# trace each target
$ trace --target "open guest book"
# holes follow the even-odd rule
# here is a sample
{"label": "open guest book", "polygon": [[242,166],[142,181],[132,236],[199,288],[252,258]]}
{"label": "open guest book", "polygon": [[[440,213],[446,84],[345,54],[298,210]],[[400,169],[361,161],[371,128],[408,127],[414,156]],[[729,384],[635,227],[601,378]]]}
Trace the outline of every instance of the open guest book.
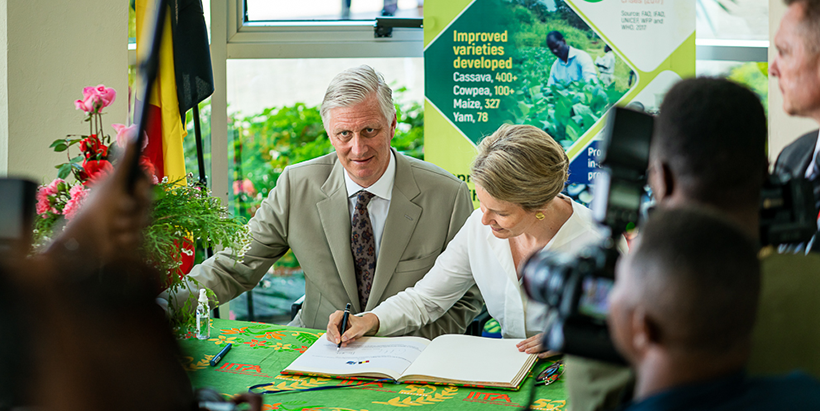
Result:
{"label": "open guest book", "polygon": [[415,383],[489,387],[516,390],[537,360],[537,355],[520,353],[515,346],[521,339],[496,339],[454,334],[440,336],[431,341],[420,337],[363,337],[337,351],[337,346],[325,338],[321,338],[285,369],[281,374],[313,375],[337,378],[370,378],[381,379],[388,378],[400,383]]}

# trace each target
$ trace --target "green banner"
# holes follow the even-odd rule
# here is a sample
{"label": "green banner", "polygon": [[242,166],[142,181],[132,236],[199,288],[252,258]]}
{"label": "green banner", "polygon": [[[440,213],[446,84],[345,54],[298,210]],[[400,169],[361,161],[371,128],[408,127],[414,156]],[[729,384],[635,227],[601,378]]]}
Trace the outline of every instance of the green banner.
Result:
{"label": "green banner", "polygon": [[[628,106],[655,114],[666,91],[681,78],[693,76],[695,71],[694,1],[602,0],[480,0],[468,1],[428,0],[425,4],[425,158],[453,173],[474,188],[469,178],[469,169],[477,144],[503,124],[529,124],[543,129],[564,147],[571,161],[568,194],[583,204],[591,200],[589,186],[597,175],[597,143],[608,109],[615,105]],[[562,53],[560,45],[553,50],[549,46],[562,43],[568,46]]]}

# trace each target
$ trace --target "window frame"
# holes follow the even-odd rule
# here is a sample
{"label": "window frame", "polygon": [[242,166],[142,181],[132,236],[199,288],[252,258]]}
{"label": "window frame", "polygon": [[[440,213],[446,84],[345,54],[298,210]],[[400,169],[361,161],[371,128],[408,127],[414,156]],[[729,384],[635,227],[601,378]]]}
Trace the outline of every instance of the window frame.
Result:
{"label": "window frame", "polygon": [[[423,57],[423,30],[416,28],[394,28],[392,38],[376,38],[374,34],[375,20],[282,21],[262,22],[248,22],[244,20],[246,3],[242,0],[228,0],[227,59],[258,58],[300,58],[377,57]],[[211,0],[212,10],[216,1]]]}
{"label": "window frame", "polygon": [[763,40],[730,40],[708,39],[696,39],[696,60],[725,61],[762,62],[768,62],[768,53],[769,41]]}

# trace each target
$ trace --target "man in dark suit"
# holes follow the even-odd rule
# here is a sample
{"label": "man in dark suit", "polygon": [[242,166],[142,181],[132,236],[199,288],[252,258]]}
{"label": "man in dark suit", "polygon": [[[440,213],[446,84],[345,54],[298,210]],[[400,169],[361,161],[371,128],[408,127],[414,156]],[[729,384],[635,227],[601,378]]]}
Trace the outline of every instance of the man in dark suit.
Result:
{"label": "man in dark suit", "polygon": [[[770,73],[779,79],[779,86],[784,98],[783,108],[790,115],[811,118],[820,123],[820,0],[785,0],[788,7],[774,40],[777,53],[770,67]],[[820,168],[818,168],[818,152],[820,148],[818,141],[818,131],[816,130],[804,135],[783,149],[776,160],[775,169],[776,174],[798,177],[804,177],[814,182],[815,206],[820,209]],[[807,243],[789,247],[790,251],[799,252],[810,251],[820,252],[820,231]]]}

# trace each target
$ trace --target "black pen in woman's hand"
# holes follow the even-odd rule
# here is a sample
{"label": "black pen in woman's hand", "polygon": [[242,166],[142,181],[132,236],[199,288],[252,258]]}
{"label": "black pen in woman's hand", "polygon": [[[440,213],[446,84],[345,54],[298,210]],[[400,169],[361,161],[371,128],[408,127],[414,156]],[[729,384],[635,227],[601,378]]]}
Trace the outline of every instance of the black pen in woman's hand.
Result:
{"label": "black pen in woman's hand", "polygon": [[337,352],[338,352],[342,344],[342,336],[346,330],[348,318],[349,317],[351,304],[347,302],[344,312],[340,328],[340,333],[339,342],[337,346]]}

